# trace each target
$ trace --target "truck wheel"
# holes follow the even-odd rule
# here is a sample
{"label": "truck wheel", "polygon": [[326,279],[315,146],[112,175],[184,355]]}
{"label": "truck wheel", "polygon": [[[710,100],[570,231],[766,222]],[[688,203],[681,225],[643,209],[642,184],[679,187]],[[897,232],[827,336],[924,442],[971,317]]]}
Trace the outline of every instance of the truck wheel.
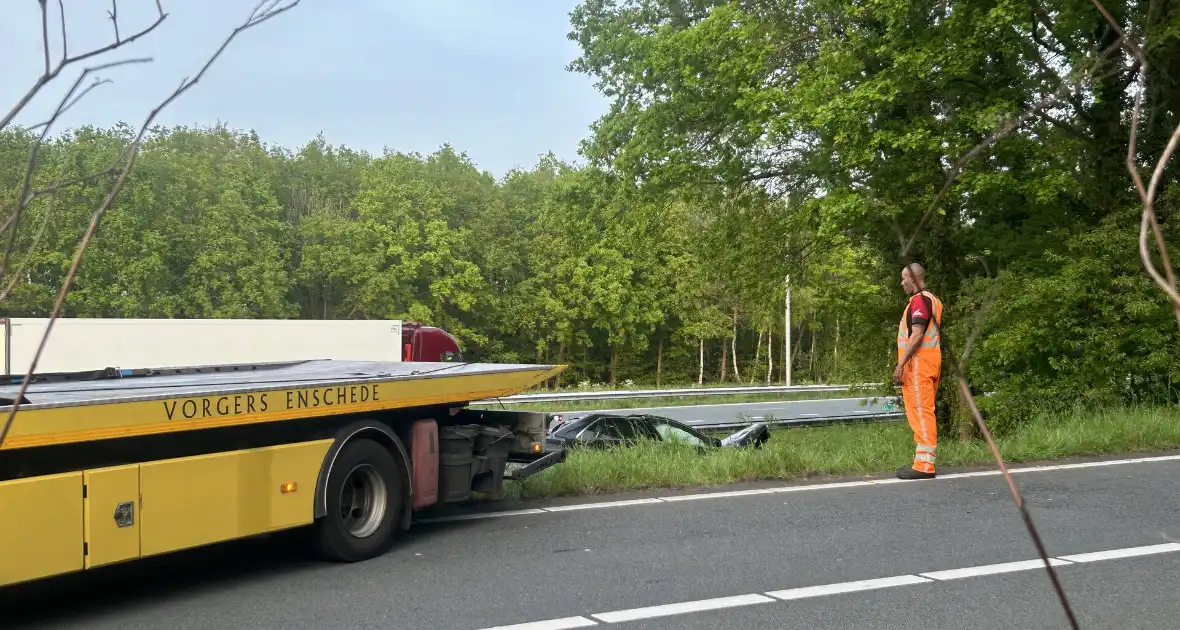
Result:
{"label": "truck wheel", "polygon": [[382,554],[392,540],[405,498],[403,482],[393,455],[383,446],[372,440],[359,439],[345,445],[335,462],[327,480],[325,490],[327,514],[316,522],[316,536],[320,553],[329,559],[344,562],[360,561]]}

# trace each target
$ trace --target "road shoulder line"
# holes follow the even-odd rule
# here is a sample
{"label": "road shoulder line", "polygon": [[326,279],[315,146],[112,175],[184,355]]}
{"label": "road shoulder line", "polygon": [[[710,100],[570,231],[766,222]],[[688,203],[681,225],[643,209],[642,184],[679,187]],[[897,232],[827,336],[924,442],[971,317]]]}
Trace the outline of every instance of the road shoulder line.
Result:
{"label": "road shoulder line", "polygon": [[[579,628],[711,611],[762,604],[782,602],[898,587],[927,584],[936,584],[946,581],[978,577],[985,577],[1015,572],[1044,569],[1044,561],[1040,559],[1020,561],[853,581],[680,602],[598,613],[577,617],[570,617],[486,628],[480,630],[564,630],[568,628]],[[1060,567],[1107,560],[1134,558],[1167,553],[1180,552],[1180,543],[1159,544],[1070,555],[1049,558],[1050,565]]]}
{"label": "road shoulder line", "polygon": [[[442,516],[418,519],[418,523],[438,523],[528,515],[657,504],[696,500],[716,499],[773,493],[807,492],[858,487],[867,487],[905,483],[935,483],[942,481],[968,478],[997,476],[1001,474],[997,469],[940,475],[934,479],[913,481],[890,478],[808,484],[800,484],[742,490],[720,490],[712,492],[599,502],[575,503],[565,505]],[[1122,465],[1159,463],[1180,461],[1180,454],[1060,464],[1037,465],[1021,467],[1009,467],[1009,472],[1014,475]]]}

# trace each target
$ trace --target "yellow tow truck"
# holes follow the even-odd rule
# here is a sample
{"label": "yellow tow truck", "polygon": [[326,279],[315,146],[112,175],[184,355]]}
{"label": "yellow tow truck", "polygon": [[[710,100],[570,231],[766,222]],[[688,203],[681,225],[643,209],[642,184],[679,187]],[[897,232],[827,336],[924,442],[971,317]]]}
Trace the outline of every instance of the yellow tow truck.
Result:
{"label": "yellow tow truck", "polygon": [[[466,501],[473,492],[495,492],[505,479],[520,480],[565,460],[565,450],[545,445],[548,413],[475,409],[468,404],[520,392],[559,374],[567,366],[459,363],[311,360],[277,363],[42,374],[31,382],[0,447],[0,587],[282,530],[306,527],[325,558],[355,562],[384,553],[418,510]],[[22,378],[12,376],[10,383],[0,386],[0,424],[10,414]]]}

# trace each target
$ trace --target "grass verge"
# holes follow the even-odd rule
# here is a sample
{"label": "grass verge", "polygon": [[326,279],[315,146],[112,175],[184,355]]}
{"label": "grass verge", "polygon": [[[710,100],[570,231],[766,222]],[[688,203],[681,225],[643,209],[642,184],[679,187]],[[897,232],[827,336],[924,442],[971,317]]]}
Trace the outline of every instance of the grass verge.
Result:
{"label": "grass verge", "polygon": [[[690,448],[655,442],[613,451],[572,451],[566,462],[519,483],[507,483],[498,499],[525,499],[656,488],[705,487],[745,481],[798,479],[816,475],[890,473],[913,458],[912,432],[903,422],[773,430],[770,440],[763,449],[723,449],[704,454]],[[1180,447],[1180,407],[1117,409],[1055,417],[1042,417],[996,440],[1006,461],[1015,462],[1126,452],[1161,450]],[[983,440],[963,441],[944,437],[939,443],[939,466],[952,467],[994,463],[988,448]]]}

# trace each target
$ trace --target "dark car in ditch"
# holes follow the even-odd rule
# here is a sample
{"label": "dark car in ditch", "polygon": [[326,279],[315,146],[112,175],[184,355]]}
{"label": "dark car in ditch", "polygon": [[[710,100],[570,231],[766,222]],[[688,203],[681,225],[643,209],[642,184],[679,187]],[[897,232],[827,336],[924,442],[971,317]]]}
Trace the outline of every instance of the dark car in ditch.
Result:
{"label": "dark car in ditch", "polygon": [[624,415],[600,413],[592,413],[578,417],[569,418],[555,414],[546,442],[552,446],[583,446],[595,448],[607,448],[617,446],[632,446],[641,439],[649,439],[654,441],[687,443],[702,449],[751,446],[758,449],[769,440],[769,429],[765,423],[754,423],[723,438],[711,437],[684,423],[665,417],[648,414],[634,414]]}

